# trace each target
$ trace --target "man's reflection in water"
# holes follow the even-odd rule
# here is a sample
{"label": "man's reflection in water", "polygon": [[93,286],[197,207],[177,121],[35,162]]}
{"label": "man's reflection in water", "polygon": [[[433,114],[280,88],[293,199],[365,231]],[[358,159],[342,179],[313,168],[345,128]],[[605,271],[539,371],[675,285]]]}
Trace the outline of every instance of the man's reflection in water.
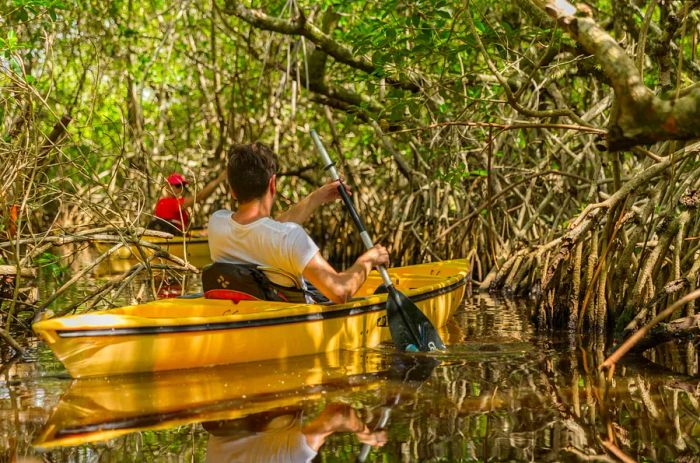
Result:
{"label": "man's reflection in water", "polygon": [[317,454],[327,437],[336,432],[353,432],[360,442],[379,447],[386,443],[386,435],[384,431],[372,432],[360,418],[352,407],[342,404],[330,404],[314,419],[305,424],[302,423],[302,414],[300,410],[284,409],[252,415],[241,419],[206,422],[202,425],[210,434],[207,451],[207,462],[215,463],[226,462],[256,462],[292,463],[311,462]]}

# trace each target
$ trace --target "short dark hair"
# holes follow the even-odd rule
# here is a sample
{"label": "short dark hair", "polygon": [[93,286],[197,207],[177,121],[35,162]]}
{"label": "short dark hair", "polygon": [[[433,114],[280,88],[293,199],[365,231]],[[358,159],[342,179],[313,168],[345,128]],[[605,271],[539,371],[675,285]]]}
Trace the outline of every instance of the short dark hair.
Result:
{"label": "short dark hair", "polygon": [[277,157],[270,147],[260,142],[236,145],[230,149],[227,171],[228,184],[240,203],[245,203],[263,196],[268,186],[270,178],[277,173]]}

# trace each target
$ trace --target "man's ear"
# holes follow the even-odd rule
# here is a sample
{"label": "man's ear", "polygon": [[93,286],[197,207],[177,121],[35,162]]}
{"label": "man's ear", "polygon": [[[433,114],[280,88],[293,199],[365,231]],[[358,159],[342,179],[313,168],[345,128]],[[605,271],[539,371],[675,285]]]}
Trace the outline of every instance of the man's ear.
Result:
{"label": "man's ear", "polygon": [[276,174],[273,174],[270,178],[269,184],[268,187],[270,192],[274,195],[276,191]]}

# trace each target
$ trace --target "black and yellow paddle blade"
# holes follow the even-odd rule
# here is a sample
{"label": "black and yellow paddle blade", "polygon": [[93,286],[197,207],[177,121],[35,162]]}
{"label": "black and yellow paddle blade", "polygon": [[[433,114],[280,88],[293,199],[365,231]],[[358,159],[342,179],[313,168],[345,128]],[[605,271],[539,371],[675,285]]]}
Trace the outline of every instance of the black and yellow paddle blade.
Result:
{"label": "black and yellow paddle blade", "polygon": [[406,296],[392,286],[387,297],[387,317],[392,339],[399,349],[407,351],[419,351],[426,352],[445,349],[445,345],[435,327],[423,312]]}

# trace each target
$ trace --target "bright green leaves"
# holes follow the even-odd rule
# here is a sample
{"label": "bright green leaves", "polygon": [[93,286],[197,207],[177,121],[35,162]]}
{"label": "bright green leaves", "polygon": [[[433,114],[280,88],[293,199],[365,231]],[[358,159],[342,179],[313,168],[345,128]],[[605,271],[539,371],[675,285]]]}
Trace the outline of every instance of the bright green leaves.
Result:
{"label": "bright green leaves", "polygon": [[13,29],[8,30],[5,38],[0,37],[0,50],[6,53],[10,53],[15,51],[19,48],[22,48],[20,44],[18,47],[18,41],[16,33]]}
{"label": "bright green leaves", "polygon": [[47,272],[54,279],[58,281],[65,275],[69,268],[69,267],[61,262],[61,257],[49,252],[44,252],[39,257],[34,260],[34,263],[40,267],[43,271]]}
{"label": "bright green leaves", "polygon": [[[402,67],[412,62],[428,59],[435,63],[437,50],[447,47],[452,27],[453,15],[452,7],[447,6],[447,2],[409,2],[391,1],[387,2],[377,2],[372,5],[373,11],[365,11],[363,20],[342,31],[341,40],[351,44],[358,54],[369,54],[378,66],[390,65],[396,68]],[[454,6],[460,5],[454,2]]]}
{"label": "bright green leaves", "polygon": [[488,170],[484,168],[469,169],[463,164],[459,162],[450,162],[439,167],[435,173],[436,178],[447,182],[453,185],[465,182],[485,181],[489,174]]}
{"label": "bright green leaves", "polygon": [[445,9],[436,9],[435,11],[435,15],[444,19],[447,20],[452,18],[452,13],[449,11]]}
{"label": "bright green leaves", "polygon": [[43,14],[47,14],[49,18],[54,22],[57,18],[57,12],[66,8],[66,6],[64,2],[60,0],[15,0],[13,1],[15,9],[13,12],[14,20],[21,22],[27,21]]}
{"label": "bright green leaves", "polygon": [[[32,40],[37,34],[26,32],[28,24],[35,23],[41,25],[43,29],[47,28],[49,23],[56,20],[59,11],[65,9],[65,3],[60,0],[13,0],[12,5],[4,18],[0,18],[0,53],[9,58],[11,54],[33,48]],[[10,65],[17,74],[22,74],[13,64],[14,60],[10,58]]]}
{"label": "bright green leaves", "polygon": [[9,50],[11,50],[15,48],[17,44],[17,38],[16,34],[14,30],[9,30],[7,34],[7,37],[4,43],[4,46]]}
{"label": "bright green leaves", "polygon": [[490,28],[485,25],[480,19],[476,18],[474,18],[474,23],[476,28],[479,32],[482,35],[486,34],[486,33],[491,31]]}

